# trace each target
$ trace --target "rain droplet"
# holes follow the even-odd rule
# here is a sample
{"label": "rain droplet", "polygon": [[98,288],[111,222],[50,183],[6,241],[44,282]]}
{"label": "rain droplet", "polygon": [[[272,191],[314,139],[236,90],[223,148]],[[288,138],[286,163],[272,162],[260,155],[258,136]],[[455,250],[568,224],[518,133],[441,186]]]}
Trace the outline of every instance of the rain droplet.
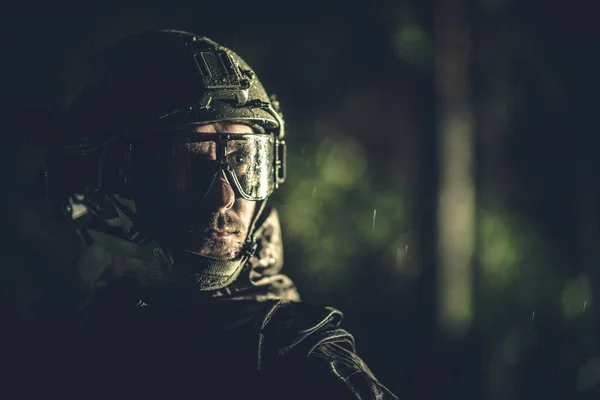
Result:
{"label": "rain droplet", "polygon": [[531,325],[533,325],[533,323],[535,315],[535,311],[533,311],[532,314],[531,321]]}
{"label": "rain droplet", "polygon": [[587,301],[584,301],[583,308],[583,312],[585,312],[587,304]]}
{"label": "rain droplet", "polygon": [[314,198],[316,194],[316,187],[317,186],[313,187],[312,196],[312,198]]}
{"label": "rain droplet", "polygon": [[322,209],[323,203],[321,200],[320,205],[320,209]]}
{"label": "rain droplet", "polygon": [[373,223],[372,228],[374,232],[375,225],[376,215],[376,209],[374,209],[373,216]]}

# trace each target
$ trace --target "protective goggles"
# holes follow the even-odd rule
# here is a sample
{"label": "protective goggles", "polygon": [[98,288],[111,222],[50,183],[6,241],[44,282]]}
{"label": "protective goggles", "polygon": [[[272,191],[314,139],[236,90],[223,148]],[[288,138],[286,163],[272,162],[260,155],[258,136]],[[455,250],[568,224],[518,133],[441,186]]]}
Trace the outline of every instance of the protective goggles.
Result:
{"label": "protective goggles", "polygon": [[213,185],[224,174],[238,195],[247,200],[254,201],[266,200],[285,179],[285,142],[270,134],[214,134],[175,132],[169,132],[156,138],[140,140],[130,143],[128,158],[128,178],[134,191],[143,196],[175,197],[177,202],[185,202],[199,200],[207,196]]}

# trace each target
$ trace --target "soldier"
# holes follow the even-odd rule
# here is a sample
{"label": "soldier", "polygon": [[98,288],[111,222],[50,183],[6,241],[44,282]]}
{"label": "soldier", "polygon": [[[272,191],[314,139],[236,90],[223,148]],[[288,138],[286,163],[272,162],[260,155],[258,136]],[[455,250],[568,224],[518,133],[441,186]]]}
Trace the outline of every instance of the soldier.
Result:
{"label": "soldier", "polygon": [[51,388],[70,388],[80,395],[103,391],[114,397],[154,397],[216,399],[269,398],[302,399],[395,399],[356,354],[353,337],[340,327],[342,315],[337,309],[302,303],[292,281],[281,273],[283,253],[278,214],[266,201],[285,180],[285,123],[277,99],[269,97],[253,70],[237,54],[207,38],[181,31],[163,30],[137,34],[122,40],[97,57],[90,79],[69,106],[58,146],[46,176],[54,199],[63,200],[63,210],[74,225],[82,243],[77,272],[88,296],[76,311],[46,321],[42,340],[38,329],[24,335],[30,360],[24,371],[48,382],[43,391],[52,394]]}

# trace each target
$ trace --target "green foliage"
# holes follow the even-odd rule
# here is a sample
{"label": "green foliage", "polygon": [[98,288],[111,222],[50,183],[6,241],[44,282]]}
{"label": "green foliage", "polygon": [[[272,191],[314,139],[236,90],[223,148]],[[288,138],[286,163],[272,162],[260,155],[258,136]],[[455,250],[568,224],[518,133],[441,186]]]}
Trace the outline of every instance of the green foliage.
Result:
{"label": "green foliage", "polygon": [[407,2],[399,1],[393,1],[383,3],[383,18],[388,27],[390,40],[390,47],[395,56],[402,61],[413,67],[421,69],[427,67],[427,63],[432,60],[433,52],[433,39],[431,33],[426,29],[413,10],[414,5]]}
{"label": "green foliage", "polygon": [[[548,296],[553,296],[557,277],[551,267],[552,263],[549,259],[548,247],[542,236],[528,223],[506,212],[482,211],[480,223],[481,254],[480,261],[484,289],[497,293],[509,291],[521,305],[533,306],[541,298]],[[537,282],[536,291],[531,290],[531,282]]]}
{"label": "green foliage", "polygon": [[[313,142],[304,147],[304,153],[317,155],[312,157],[305,157],[300,149],[292,147],[288,159],[288,167],[291,176],[279,201],[283,227],[286,238],[286,248],[298,249],[304,256],[301,268],[308,275],[329,276],[331,282],[340,282],[351,277],[356,271],[357,265],[354,261],[368,254],[388,247],[392,241],[406,229],[408,215],[404,199],[407,189],[385,185],[383,177],[375,175],[369,163],[374,163],[364,146],[357,138],[339,134]],[[333,286],[323,290],[336,290]]]}
{"label": "green foliage", "polygon": [[392,35],[392,46],[399,58],[411,65],[422,66],[430,59],[432,52],[432,45],[430,36],[418,24],[409,24],[397,27]]}
{"label": "green foliage", "polygon": [[523,232],[520,228],[515,226],[515,222],[509,220],[505,217],[493,214],[483,213],[480,223],[481,247],[481,265],[484,279],[487,284],[494,286],[504,286],[514,282],[519,273],[517,265],[525,259],[524,249],[529,239],[530,232]]}

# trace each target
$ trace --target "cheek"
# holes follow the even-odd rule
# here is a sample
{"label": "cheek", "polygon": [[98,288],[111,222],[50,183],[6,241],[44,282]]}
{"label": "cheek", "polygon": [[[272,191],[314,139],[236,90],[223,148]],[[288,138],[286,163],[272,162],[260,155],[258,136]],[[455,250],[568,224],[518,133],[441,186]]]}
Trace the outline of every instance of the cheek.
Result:
{"label": "cheek", "polygon": [[256,203],[254,202],[243,199],[237,199],[233,207],[236,213],[245,225],[248,227],[254,214],[254,212],[256,207]]}

